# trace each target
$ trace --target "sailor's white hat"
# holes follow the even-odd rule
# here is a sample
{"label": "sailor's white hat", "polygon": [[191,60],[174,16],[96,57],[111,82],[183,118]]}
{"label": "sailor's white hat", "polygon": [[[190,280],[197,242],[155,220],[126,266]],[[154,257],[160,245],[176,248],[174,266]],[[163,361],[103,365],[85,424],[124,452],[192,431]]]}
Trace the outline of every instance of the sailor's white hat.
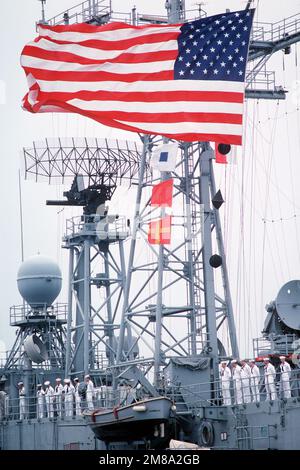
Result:
{"label": "sailor's white hat", "polygon": [[284,356],[279,356],[279,359],[286,359],[286,357]]}
{"label": "sailor's white hat", "polygon": [[231,359],[231,364],[236,364],[237,362],[236,358],[235,360],[234,358],[232,361]]}
{"label": "sailor's white hat", "polygon": [[56,381],[61,381],[63,379],[59,378],[56,378]]}
{"label": "sailor's white hat", "polygon": [[44,384],[46,386],[50,385],[50,381],[45,381]]}
{"label": "sailor's white hat", "polygon": [[255,363],[256,362],[255,359],[250,359],[249,362],[251,363]]}
{"label": "sailor's white hat", "polygon": [[18,386],[21,385],[25,384],[21,381],[19,383],[18,381]]}
{"label": "sailor's white hat", "polygon": [[42,384],[37,384],[37,387],[42,387]]}
{"label": "sailor's white hat", "polygon": [[224,364],[226,364],[227,366],[228,362],[227,360],[223,360],[219,363]]}
{"label": "sailor's white hat", "polygon": [[79,381],[79,378],[77,377],[73,379],[75,380],[73,381]]}
{"label": "sailor's white hat", "polygon": [[66,378],[65,380],[64,378],[64,383],[70,383],[70,379]]}
{"label": "sailor's white hat", "polygon": [[270,358],[269,357],[265,357],[264,359],[263,357],[263,361],[270,361]]}
{"label": "sailor's white hat", "polygon": [[90,375],[88,374],[86,375],[85,375],[84,379],[85,377],[85,379],[90,378]]}

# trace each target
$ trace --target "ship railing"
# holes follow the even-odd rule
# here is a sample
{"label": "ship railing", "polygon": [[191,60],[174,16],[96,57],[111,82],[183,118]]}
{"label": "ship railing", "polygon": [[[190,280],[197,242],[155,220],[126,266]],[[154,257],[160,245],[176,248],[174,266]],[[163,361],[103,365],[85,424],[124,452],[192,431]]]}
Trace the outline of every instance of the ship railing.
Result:
{"label": "ship railing", "polygon": [[97,237],[99,241],[124,239],[128,237],[130,233],[127,220],[125,216],[113,215],[105,215],[96,214],[92,215],[87,215],[77,216],[66,220],[66,231],[65,238],[88,233]]}
{"label": "ship railing", "polygon": [[101,409],[112,409],[115,407],[126,406],[137,400],[137,391],[131,387],[124,385],[115,390],[110,386],[106,386],[96,387],[92,397],[86,396],[80,396],[73,394],[72,398],[67,398],[64,394],[60,395],[44,396],[26,396],[14,398],[10,398],[6,393],[0,391],[0,420],[18,420],[60,418],[74,418],[81,415],[82,411],[86,409],[92,410]]}
{"label": "ship railing", "polygon": [[258,447],[255,443],[255,441],[259,441],[259,447],[266,450],[272,448],[272,440],[277,438],[276,425],[262,424],[263,425],[252,426],[246,425],[236,426],[238,449],[241,450],[249,450]]}
{"label": "ship railing", "polygon": [[111,14],[111,1],[107,0],[87,0],[83,2],[78,4],[47,20],[47,24],[52,25],[69,24],[86,22],[93,18],[93,16],[102,16]]}
{"label": "ship railing", "polygon": [[255,358],[262,357],[270,355],[268,354],[277,355],[284,355],[286,356],[291,355],[295,355],[299,354],[300,346],[300,341],[298,336],[294,334],[288,334],[284,335],[276,335],[267,337],[253,338],[253,350]]}
{"label": "ship railing", "polygon": [[67,322],[67,303],[57,303],[49,307],[48,305],[39,305],[36,309],[26,304],[19,305],[10,307],[10,325],[14,326],[22,322],[31,322],[43,320],[56,320],[62,322]]}
{"label": "ship railing", "polygon": [[247,403],[257,403],[265,401],[270,401],[292,399],[300,402],[300,370],[296,367],[288,373],[277,370],[274,375],[261,373],[260,377],[252,377],[239,379],[235,380],[231,379],[226,381],[206,382],[187,385],[170,385],[166,387],[166,395],[170,397],[176,404],[178,413],[189,413],[198,408],[204,406],[222,406],[243,405]]}

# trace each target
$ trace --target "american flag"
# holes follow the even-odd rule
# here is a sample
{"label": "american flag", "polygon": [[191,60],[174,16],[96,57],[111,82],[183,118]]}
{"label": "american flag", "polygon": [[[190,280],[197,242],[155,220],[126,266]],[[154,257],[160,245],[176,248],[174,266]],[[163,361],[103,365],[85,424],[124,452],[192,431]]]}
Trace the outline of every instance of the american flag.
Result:
{"label": "american flag", "polygon": [[27,77],[29,90],[23,101],[23,107],[30,112],[68,112],[79,113],[106,125],[136,132],[161,135],[183,141],[211,141],[240,145],[242,138],[242,128],[245,72],[254,10],[245,10],[213,16],[182,24],[134,26],[123,23],[111,23],[101,26],[83,24],[52,26],[38,25],[39,36],[22,50],[21,62]]}

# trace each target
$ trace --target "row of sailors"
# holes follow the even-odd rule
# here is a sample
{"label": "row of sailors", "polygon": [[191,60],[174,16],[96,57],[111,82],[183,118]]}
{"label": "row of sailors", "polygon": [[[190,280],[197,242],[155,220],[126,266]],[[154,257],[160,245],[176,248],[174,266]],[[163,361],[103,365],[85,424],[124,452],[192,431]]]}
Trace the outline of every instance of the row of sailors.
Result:
{"label": "row of sailors", "polygon": [[[37,404],[37,417],[42,418],[46,417],[53,418],[55,412],[56,416],[62,417],[64,407],[64,415],[67,417],[72,417],[74,412],[74,398],[75,400],[75,415],[81,415],[82,396],[79,392],[79,378],[74,378],[74,386],[69,378],[64,379],[64,386],[61,378],[57,378],[54,388],[53,388],[49,380],[44,382],[44,389],[42,384],[37,384],[36,402]],[[94,385],[89,375],[85,375],[84,381],[86,385],[85,402],[89,410],[94,410],[94,405],[93,401],[94,397]],[[23,382],[18,382],[19,394],[19,409],[20,419],[24,419],[27,417],[26,400],[26,390]]]}
{"label": "row of sailors", "polygon": [[[231,370],[228,366],[228,361],[222,361],[220,365],[220,377],[223,402],[224,405],[231,405],[231,379],[233,382],[234,398],[235,404],[247,403],[260,401],[260,392],[259,388],[260,382],[260,371],[254,360],[250,360],[248,365],[247,360],[241,360],[239,365],[237,360],[231,360]],[[264,363],[264,383],[266,391],[266,400],[273,400],[277,399],[276,382],[276,369],[267,357],[263,359]],[[285,356],[280,356],[280,372],[281,382],[280,380],[281,389],[284,398],[291,398],[291,393],[290,377],[291,375],[291,368],[286,360]]]}

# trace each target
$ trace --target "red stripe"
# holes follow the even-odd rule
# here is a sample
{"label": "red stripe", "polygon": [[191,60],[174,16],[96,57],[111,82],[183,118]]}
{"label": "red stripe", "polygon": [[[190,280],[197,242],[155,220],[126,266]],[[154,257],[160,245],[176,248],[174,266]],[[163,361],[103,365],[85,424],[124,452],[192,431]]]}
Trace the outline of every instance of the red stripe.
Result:
{"label": "red stripe", "polygon": [[91,59],[67,52],[53,51],[48,51],[32,46],[25,46],[21,56],[28,56],[48,60],[72,63],[98,65],[105,63],[140,63],[161,61],[168,60],[175,60],[178,54],[178,50],[164,51],[159,51],[139,54],[127,53],[121,54],[115,58],[102,60],[96,59]]}
{"label": "red stripe", "polygon": [[[152,131],[148,132],[144,130],[134,126],[124,124],[117,121],[105,118],[102,113],[99,113],[99,117],[96,117],[94,112],[84,111],[71,105],[64,102],[61,103],[53,101],[53,102],[42,103],[48,105],[52,105],[60,107],[68,112],[74,112],[90,118],[107,126],[135,132],[139,132],[145,134],[157,134]],[[242,145],[242,136],[238,135],[218,134],[189,133],[179,134],[171,134],[165,133],[164,136],[175,139],[185,141],[206,141],[219,142],[226,143],[234,145]],[[35,108],[33,112],[39,112],[40,105]]]}
{"label": "red stripe", "polygon": [[[170,24],[162,25],[149,25],[135,26],[131,25],[121,22],[113,22],[98,26],[85,23],[81,23],[69,25],[60,25],[52,26],[39,24],[40,29],[48,29],[55,32],[75,32],[94,33],[108,31],[112,31],[120,29],[130,29],[137,30],[152,29],[166,27],[170,27]],[[182,26],[182,22],[177,24],[172,24],[172,26]]]}
{"label": "red stripe", "polygon": [[49,81],[82,81],[86,82],[103,81],[114,81],[127,82],[129,83],[137,81],[161,81],[174,80],[174,70],[167,71],[148,73],[115,74],[113,73],[101,71],[97,72],[60,71],[44,70],[28,67],[23,67],[26,73],[31,73],[37,79]]}
{"label": "red stripe", "polygon": [[191,122],[223,124],[235,124],[242,125],[242,115],[237,114],[217,113],[197,113],[191,112],[149,113],[115,111],[91,111],[97,118],[98,116],[100,120],[103,116],[106,119],[113,119],[132,122],[163,123]]}
{"label": "red stripe", "polygon": [[[38,37],[35,41],[37,44],[41,39],[45,39],[59,45],[64,44],[70,44],[78,46],[89,47],[101,50],[123,50],[137,45],[159,43],[164,43],[171,40],[176,40],[180,34],[180,31],[176,32],[170,32],[154,34],[150,34],[145,36],[138,36],[133,38],[127,39],[121,39],[118,41],[109,41],[97,39],[91,40],[85,40],[80,42],[74,41],[57,40],[52,38],[48,36],[42,36]],[[163,49],[164,44],[160,45]]]}
{"label": "red stripe", "polygon": [[101,91],[85,91],[71,92],[40,92],[38,99],[42,100],[53,99],[59,101],[68,101],[76,98],[88,101],[93,100],[133,102],[173,102],[177,101],[196,102],[215,102],[238,103],[242,104],[244,99],[244,93],[233,92],[201,91],[169,91],[135,92]]}

